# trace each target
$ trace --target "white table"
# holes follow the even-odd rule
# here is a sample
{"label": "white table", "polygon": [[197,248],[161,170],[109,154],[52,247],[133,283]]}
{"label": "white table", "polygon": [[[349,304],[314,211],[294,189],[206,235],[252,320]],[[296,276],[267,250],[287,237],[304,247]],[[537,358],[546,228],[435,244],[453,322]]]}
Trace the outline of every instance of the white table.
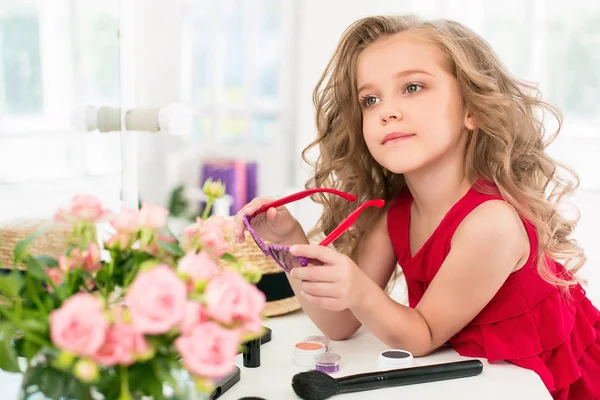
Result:
{"label": "white table", "polygon": [[[453,399],[462,400],[477,399],[544,400],[552,399],[539,377],[534,373],[507,363],[489,364],[484,359],[484,372],[479,376],[439,382],[374,390],[375,391],[352,393],[333,397],[333,399],[354,400],[369,398],[386,399],[413,399],[426,400]],[[223,400],[237,400],[246,396],[255,396],[270,400],[298,399],[291,386],[292,376],[307,369],[292,364],[293,346],[307,336],[321,334],[304,312],[299,311],[288,315],[270,319],[264,324],[272,329],[272,341],[263,345],[261,349],[261,366],[257,368],[243,368],[242,355],[238,356],[236,363],[241,368],[241,381],[219,398]],[[378,354],[387,347],[365,330],[361,329],[349,340],[331,343],[330,350],[342,356],[342,369],[334,377],[373,371],[376,370]],[[0,371],[0,400],[16,400],[20,382],[20,375],[10,374]],[[415,359],[415,366],[455,361],[465,359],[450,348],[440,350],[429,356]]]}
{"label": "white table", "polygon": [[[505,362],[490,364],[483,360],[484,368],[482,374],[473,377],[423,384],[382,389],[346,394],[332,397],[332,399],[351,400],[374,398],[379,400],[394,399],[409,399],[430,400],[450,399],[465,400],[474,399],[546,400],[552,398],[536,373]],[[277,400],[298,399],[291,386],[292,376],[307,369],[292,364],[293,347],[296,343],[311,335],[320,335],[319,331],[305,314],[300,311],[285,316],[274,317],[264,324],[272,329],[272,341],[263,345],[261,349],[261,366],[257,368],[243,368],[242,355],[238,356],[237,363],[241,370],[241,380],[219,399],[225,400],[237,400],[246,396],[262,397],[267,400]],[[342,369],[331,376],[338,377],[359,373],[376,371],[378,354],[387,347],[363,328],[350,339],[331,343],[330,351],[342,356]],[[449,348],[443,348],[429,356],[415,359],[415,366],[457,361],[465,359]]]}

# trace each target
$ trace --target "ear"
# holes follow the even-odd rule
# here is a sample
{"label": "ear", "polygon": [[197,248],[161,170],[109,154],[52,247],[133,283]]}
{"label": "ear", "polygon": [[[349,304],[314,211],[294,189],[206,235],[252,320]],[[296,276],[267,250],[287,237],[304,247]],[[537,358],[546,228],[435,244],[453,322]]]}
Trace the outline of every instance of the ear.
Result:
{"label": "ear", "polygon": [[472,116],[470,112],[468,112],[465,114],[464,123],[465,128],[471,131],[475,129],[476,125]]}

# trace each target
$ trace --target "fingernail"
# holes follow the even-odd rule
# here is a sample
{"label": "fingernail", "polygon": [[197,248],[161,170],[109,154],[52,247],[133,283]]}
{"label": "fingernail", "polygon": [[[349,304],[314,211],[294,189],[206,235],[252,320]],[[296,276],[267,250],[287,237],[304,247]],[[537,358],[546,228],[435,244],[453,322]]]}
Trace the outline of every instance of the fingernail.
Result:
{"label": "fingernail", "polygon": [[235,229],[234,234],[239,240],[239,238],[241,235],[241,230],[239,229]]}
{"label": "fingernail", "polygon": [[297,247],[295,246],[291,246],[290,248],[290,252],[293,253],[297,250]]}

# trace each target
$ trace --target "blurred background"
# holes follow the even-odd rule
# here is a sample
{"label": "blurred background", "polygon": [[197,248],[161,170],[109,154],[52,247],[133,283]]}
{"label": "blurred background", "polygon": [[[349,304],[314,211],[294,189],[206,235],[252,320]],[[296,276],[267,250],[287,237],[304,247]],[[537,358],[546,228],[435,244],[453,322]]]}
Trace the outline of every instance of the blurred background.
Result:
{"label": "blurred background", "polygon": [[[575,236],[588,252],[589,262],[583,274],[591,280],[588,289],[596,305],[600,303],[600,254],[596,230],[600,219],[600,3],[592,0],[510,0],[490,2],[481,0],[378,1],[266,0],[1,0],[0,5],[0,221],[48,217],[77,193],[93,193],[113,209],[143,201],[164,205],[180,218],[192,218],[198,207],[197,190],[205,178],[214,174],[228,178],[232,213],[242,199],[260,195],[278,197],[302,189],[308,174],[299,154],[316,135],[311,93],[343,30],[355,20],[366,15],[415,13],[426,18],[444,17],[465,23],[489,41],[513,74],[538,84],[547,99],[561,107],[566,118],[562,133],[549,150],[554,156],[577,171],[582,181],[578,194],[569,201],[580,209],[582,218]],[[307,200],[291,208],[306,229],[312,227],[319,210]]]}

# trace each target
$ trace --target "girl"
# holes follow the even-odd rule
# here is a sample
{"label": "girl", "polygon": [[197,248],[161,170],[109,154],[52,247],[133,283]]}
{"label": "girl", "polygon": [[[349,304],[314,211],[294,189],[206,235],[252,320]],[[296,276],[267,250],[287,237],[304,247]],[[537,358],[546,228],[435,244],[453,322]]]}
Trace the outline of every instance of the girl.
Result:
{"label": "girl", "polygon": [[[320,152],[309,187],[339,189],[356,195],[361,202],[381,198],[387,202],[383,209],[367,209],[350,230],[330,246],[310,245],[301,227],[284,207],[272,208],[252,219],[252,227],[261,238],[280,244],[293,244],[291,252],[320,262],[292,270],[289,280],[306,313],[325,334],[336,340],[349,338],[362,324],[389,347],[408,349],[417,356],[425,355],[448,342],[460,355],[507,361],[537,372],[555,399],[600,399],[600,313],[586,297],[574,274],[584,263],[583,252],[569,236],[576,224],[558,215],[557,202],[577,185],[557,175],[558,164],[546,154],[541,111],[549,112],[560,121],[560,113],[539,99],[536,89],[511,77],[488,44],[480,36],[458,23],[445,20],[423,22],[414,17],[368,17],[356,22],[346,30],[314,93],[317,116],[318,137],[305,151],[318,145]],[[328,235],[356,206],[342,198],[321,193],[317,200],[324,207],[317,231]],[[398,262],[406,276],[410,307],[397,304],[384,292]],[[271,200],[256,198],[236,216],[236,239],[243,241],[243,215],[250,215]]]}

